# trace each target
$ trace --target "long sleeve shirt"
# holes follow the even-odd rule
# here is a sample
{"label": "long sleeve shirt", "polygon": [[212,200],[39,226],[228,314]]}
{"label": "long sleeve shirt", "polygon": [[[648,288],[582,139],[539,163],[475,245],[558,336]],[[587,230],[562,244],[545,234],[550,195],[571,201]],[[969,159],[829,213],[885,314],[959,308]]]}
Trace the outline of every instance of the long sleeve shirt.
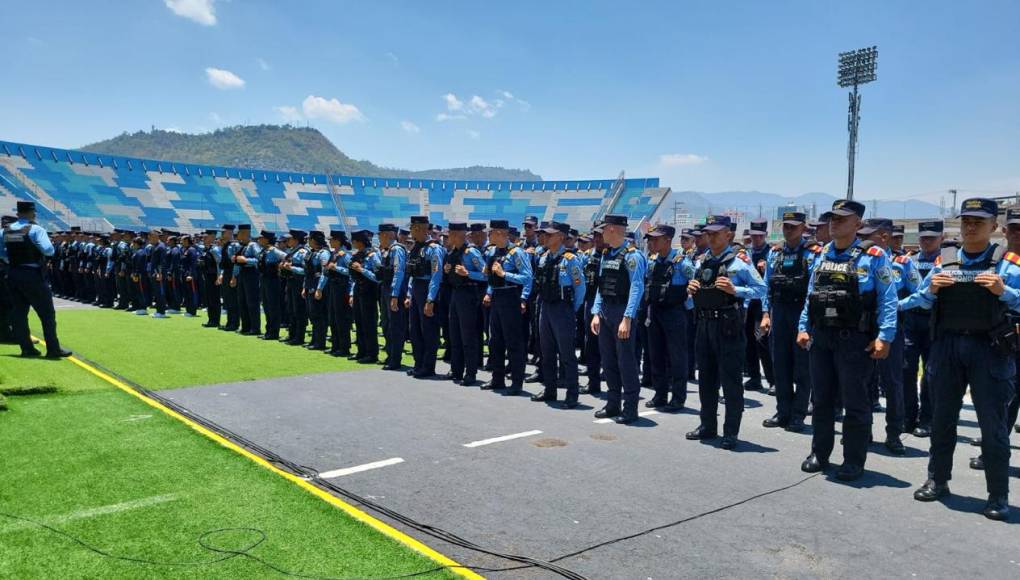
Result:
{"label": "long sleeve shirt", "polygon": [[[626,254],[623,261],[628,271],[630,286],[624,316],[633,319],[636,315],[642,299],[644,290],[644,281],[647,264],[645,257],[639,252],[628,248],[628,240],[625,239],[621,246],[614,248],[608,248],[603,251],[599,275],[601,277],[607,261],[612,261],[622,252]],[[592,315],[602,315],[602,300],[601,291],[597,291],[591,311]]]}
{"label": "long sleeve shirt", "polygon": [[809,276],[817,254],[812,249],[807,247],[804,241],[800,241],[796,246],[792,248],[784,242],[781,248],[770,250],[767,258],[764,279],[766,290],[762,298],[763,312],[770,312],[772,304],[770,303],[768,288],[775,273],[776,266],[781,265],[788,260],[795,260],[800,259],[805,261],[805,275]]}
{"label": "long sleeve shirt", "polygon": [[391,298],[403,296],[406,292],[406,288],[407,250],[402,245],[395,241],[390,247],[386,258],[389,262],[390,266],[393,270],[393,276],[392,280],[386,287],[382,288],[383,295]]}
{"label": "long sleeve shirt", "polygon": [[244,247],[240,254],[247,261],[243,264],[235,263],[233,272],[236,277],[240,272],[242,268],[249,269],[253,269],[257,268],[258,262],[258,258],[261,252],[260,246],[254,241],[249,241]]}
{"label": "long sleeve shirt", "polygon": [[[488,251],[487,258],[495,262],[499,262],[504,272],[503,280],[522,287],[521,300],[526,301],[532,292],[533,274],[530,255],[525,251],[507,242],[506,251],[501,257],[494,246]],[[487,294],[492,296],[494,288],[490,283],[487,288]]]}
{"label": "long sleeve shirt", "polygon": [[[427,295],[427,301],[433,302],[437,299],[442,280],[443,268],[443,264],[445,252],[439,244],[432,242],[427,242],[421,249],[423,259],[430,265],[428,274],[423,275],[413,276],[412,278],[418,280],[429,280]],[[411,288],[409,284],[406,297],[411,298]]]}
{"label": "long sleeve shirt", "polygon": [[[1008,259],[1003,259],[993,266],[994,272],[1004,279],[1005,289],[999,300],[1005,303],[1009,309],[1015,313],[1020,313],[1020,265]],[[922,282],[916,292],[901,302],[901,308],[906,301],[906,309],[917,307],[927,310],[932,309],[939,295],[932,292],[930,286],[932,276],[944,271],[940,259]],[[961,249],[957,250],[957,258],[964,267],[984,261],[989,257],[989,253],[994,252],[995,244],[990,244],[985,250],[976,256],[969,256]]]}

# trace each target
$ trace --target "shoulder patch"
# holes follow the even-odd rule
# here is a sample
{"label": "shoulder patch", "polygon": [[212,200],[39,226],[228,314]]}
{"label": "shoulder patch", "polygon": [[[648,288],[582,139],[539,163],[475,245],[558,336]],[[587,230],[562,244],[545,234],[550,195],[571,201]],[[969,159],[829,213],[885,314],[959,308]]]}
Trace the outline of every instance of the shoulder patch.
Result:
{"label": "shoulder patch", "polygon": [[371,252],[369,253],[368,253],[367,257],[371,258],[371,257],[375,255],[375,252]]}
{"label": "shoulder patch", "polygon": [[872,246],[867,249],[867,254],[873,256],[883,256],[884,252],[880,248],[876,246]]}
{"label": "shoulder patch", "polygon": [[901,255],[894,258],[894,262],[898,263],[899,264],[904,264],[909,261],[910,261],[908,257],[905,255]]}
{"label": "shoulder patch", "polygon": [[1011,263],[1015,265],[1020,265],[1020,255],[1011,251],[1004,254],[1003,260]]}
{"label": "shoulder patch", "polygon": [[626,251],[627,253],[631,253],[636,251],[636,248],[632,247],[628,247]]}
{"label": "shoulder patch", "polygon": [[565,252],[564,254],[564,258],[568,260],[572,260],[576,257],[573,253],[569,252]]}
{"label": "shoulder patch", "polygon": [[519,248],[515,246],[516,247],[512,247],[508,252],[508,255],[512,255],[517,252]]}
{"label": "shoulder patch", "polygon": [[810,246],[809,245],[809,250],[814,253],[819,254],[823,252],[824,250],[824,246],[816,243]]}
{"label": "shoulder patch", "polygon": [[337,254],[338,257],[343,257],[345,254],[346,253],[342,250],[339,250]]}
{"label": "shoulder patch", "polygon": [[749,265],[751,264],[751,260],[750,256],[744,251],[742,250],[737,253],[737,257],[744,262]]}

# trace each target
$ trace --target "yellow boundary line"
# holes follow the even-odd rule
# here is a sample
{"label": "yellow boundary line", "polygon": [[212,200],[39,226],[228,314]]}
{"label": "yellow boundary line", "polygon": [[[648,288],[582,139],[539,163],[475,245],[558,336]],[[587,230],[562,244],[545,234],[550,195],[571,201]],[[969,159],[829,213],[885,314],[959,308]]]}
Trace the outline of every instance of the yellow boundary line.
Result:
{"label": "yellow boundary line", "polygon": [[122,382],[72,355],[68,360],[119,389],[135,397],[154,408],[181,422],[210,439],[258,464],[344,512],[353,518],[367,525],[386,536],[439,563],[462,577],[477,580],[485,578],[410,536],[297,476],[280,469],[258,456],[156,401],[148,398]]}

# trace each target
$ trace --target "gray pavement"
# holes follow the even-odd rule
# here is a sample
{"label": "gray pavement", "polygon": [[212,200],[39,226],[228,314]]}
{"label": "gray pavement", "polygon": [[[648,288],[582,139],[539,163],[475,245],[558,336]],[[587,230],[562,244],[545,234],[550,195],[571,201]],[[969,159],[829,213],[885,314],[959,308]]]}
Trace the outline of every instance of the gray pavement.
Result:
{"label": "gray pavement", "polygon": [[[372,370],[169,390],[162,394],[291,460],[328,472],[389,460],[385,466],[337,476],[331,481],[427,524],[441,527],[489,548],[548,559],[594,544],[711,510],[805,478],[798,465],[809,451],[810,435],[763,428],[760,422],[774,412],[774,399],[761,393],[749,393],[738,451],[725,451],[712,444],[686,441],[683,434],[698,425],[696,385],[691,384],[687,413],[646,415],[636,426],[594,423],[593,413],[602,401],[582,395],[583,409],[570,411],[440,381],[418,381],[399,373]],[[1019,578],[1020,566],[1020,513],[1008,523],[989,522],[978,513],[986,496],[982,474],[968,469],[967,460],[978,451],[964,442],[957,448],[953,498],[944,504],[921,504],[910,494],[925,479],[927,440],[904,436],[908,457],[891,457],[873,445],[866,476],[852,485],[817,476],[794,488],[680,525],[563,560],[560,564],[592,578]],[[500,566],[508,564],[419,535],[426,543],[469,565]],[[961,420],[961,439],[977,435],[974,411],[967,405]],[[553,578],[547,571],[519,571],[484,574],[493,578]],[[477,442],[531,431],[542,432],[487,444]],[[883,437],[884,415],[876,415],[875,437]]]}

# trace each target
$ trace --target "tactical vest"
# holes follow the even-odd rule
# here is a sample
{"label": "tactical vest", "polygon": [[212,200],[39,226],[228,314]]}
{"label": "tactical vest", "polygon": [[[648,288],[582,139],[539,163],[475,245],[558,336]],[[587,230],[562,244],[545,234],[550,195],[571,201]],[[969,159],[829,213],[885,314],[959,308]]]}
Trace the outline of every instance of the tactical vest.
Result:
{"label": "tactical vest", "polygon": [[780,249],[774,253],[768,288],[770,303],[790,303],[802,305],[807,296],[810,275],[807,263],[807,249],[802,246],[795,252],[790,254]]}
{"label": "tactical vest", "polygon": [[13,223],[4,228],[4,242],[11,267],[33,264],[41,266],[45,265],[45,258],[42,252],[32,241],[28,235],[32,224],[27,224],[19,229],[12,229]]}
{"label": "tactical vest", "polygon": [[547,251],[545,255],[545,263],[537,269],[541,276],[540,294],[543,301],[551,303],[555,303],[565,301],[573,302],[573,285],[561,286],[559,282],[559,270],[560,266],[566,254],[564,253],[552,259]]}
{"label": "tactical vest", "polygon": [[314,290],[318,284],[318,279],[322,274],[322,265],[318,255],[323,249],[314,250],[309,247],[309,252],[306,258],[304,270],[304,285],[306,290]]}
{"label": "tactical vest", "polygon": [[993,272],[1006,253],[1006,247],[995,244],[991,252],[987,252],[983,260],[965,265],[960,262],[956,248],[943,248],[941,255],[942,271],[952,276],[957,281],[952,285],[940,289],[936,299],[932,323],[937,337],[943,333],[962,334],[988,334],[1007,322],[1006,315],[1008,308],[1000,298],[975,282],[974,278],[978,273]]}
{"label": "tactical vest", "polygon": [[489,285],[493,288],[502,288],[508,285],[506,279],[495,274],[492,267],[497,261],[502,266],[508,253],[508,248],[496,248],[492,256],[488,257],[486,262],[488,274],[488,279]]}
{"label": "tactical vest", "polygon": [[228,281],[229,279],[233,277],[233,265],[228,250],[231,245],[235,243],[234,241],[224,243],[221,247],[220,268],[224,278],[224,282]]}
{"label": "tactical vest", "polygon": [[678,251],[674,259],[654,260],[646,287],[645,295],[649,304],[660,306],[675,306],[682,305],[687,299],[687,285],[673,285],[672,280],[675,269],[684,258],[684,254]]}
{"label": "tactical vest", "polygon": [[268,264],[268,255],[272,250],[272,246],[264,248],[260,251],[257,262],[257,269],[260,274],[267,277],[278,277],[277,264]]}
{"label": "tactical vest", "polygon": [[444,282],[448,284],[452,287],[458,287],[462,286],[475,285],[475,282],[468,277],[459,275],[455,272],[456,266],[465,264],[463,260],[467,246],[453,248],[446,256],[445,263],[450,265],[450,270],[444,274]]}
{"label": "tactical vest", "polygon": [[[374,294],[378,287],[377,282],[368,278],[364,273],[351,270],[351,275],[356,283],[354,289],[355,293],[362,296],[368,296]],[[352,262],[358,262],[367,270],[366,262],[373,253],[373,252],[367,249],[363,249],[355,253],[352,257]]]}
{"label": "tactical vest", "polygon": [[721,277],[729,277],[729,266],[737,256],[732,250],[729,250],[717,259],[708,255],[703,259],[695,273],[695,279],[699,281],[700,287],[693,297],[694,307],[699,310],[719,310],[731,308],[739,303],[740,299],[715,287],[716,280]]}
{"label": "tactical vest", "polygon": [[105,251],[106,247],[101,246],[97,246],[97,264],[96,273],[105,273],[110,259],[106,256]]}
{"label": "tactical vest", "polygon": [[429,264],[429,260],[426,259],[425,253],[426,243],[417,243],[416,241],[410,253],[407,264],[407,268],[409,275],[416,278],[429,276],[431,274]]}
{"label": "tactical vest", "polygon": [[601,253],[592,249],[589,254],[583,270],[586,281],[586,301],[592,301],[598,289],[598,283],[599,271],[601,260]]}
{"label": "tactical vest", "polygon": [[344,274],[336,270],[327,268],[329,264],[336,264],[341,256],[340,254],[347,251],[342,247],[339,249],[333,250],[330,252],[330,256],[325,273],[329,284],[336,284],[346,288],[349,284],[350,276],[349,274]]}
{"label": "tactical vest", "polygon": [[381,264],[377,271],[377,276],[382,284],[388,287],[391,285],[395,274],[395,268],[393,261],[396,257],[396,253],[394,253],[391,247],[384,256],[382,256]]}
{"label": "tactical vest", "polygon": [[808,298],[809,306],[808,310],[810,323],[814,326],[854,330],[866,333],[873,333],[877,328],[876,295],[875,291],[861,292],[859,285],[859,276],[856,268],[859,259],[873,243],[865,241],[850,250],[848,261],[838,262],[827,260],[824,253],[820,258],[821,262],[815,271],[814,286],[813,291]]}
{"label": "tactical vest", "polygon": [[613,257],[608,256],[609,248],[602,251],[598,284],[599,292],[603,302],[614,304],[625,304],[629,300],[630,288],[630,276],[626,262],[626,257],[630,250],[621,250]]}

